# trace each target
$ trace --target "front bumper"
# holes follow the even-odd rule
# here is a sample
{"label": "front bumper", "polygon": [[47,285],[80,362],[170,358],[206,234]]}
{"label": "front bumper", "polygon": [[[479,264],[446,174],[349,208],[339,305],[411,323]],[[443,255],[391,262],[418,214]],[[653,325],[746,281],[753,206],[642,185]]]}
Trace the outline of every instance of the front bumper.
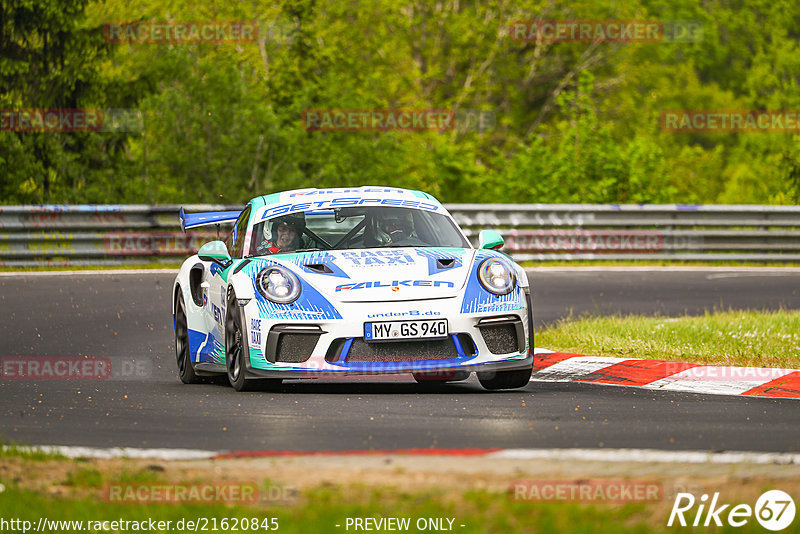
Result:
{"label": "front bumper", "polygon": [[[318,378],[347,375],[383,375],[421,371],[430,372],[455,370],[489,372],[527,369],[532,366],[532,317],[529,292],[520,290],[520,298],[515,303],[481,313],[464,314],[460,312],[461,299],[453,298],[380,303],[378,308],[375,303],[344,303],[337,305],[345,319],[319,321],[274,319],[264,316],[252,302],[245,307],[248,327],[247,335],[250,348],[250,357],[246,364],[247,376],[253,378]],[[382,342],[388,346],[370,361],[373,345],[363,341],[364,323],[377,321],[442,318],[448,319],[449,338],[431,346],[443,352],[423,354],[418,349],[405,354],[400,346],[389,347],[393,342]],[[505,346],[486,338],[486,329],[489,324],[507,325],[509,332],[517,332],[512,344],[506,332]],[[286,350],[280,349],[280,335],[294,334]],[[512,347],[510,351],[498,353],[498,346]]]}

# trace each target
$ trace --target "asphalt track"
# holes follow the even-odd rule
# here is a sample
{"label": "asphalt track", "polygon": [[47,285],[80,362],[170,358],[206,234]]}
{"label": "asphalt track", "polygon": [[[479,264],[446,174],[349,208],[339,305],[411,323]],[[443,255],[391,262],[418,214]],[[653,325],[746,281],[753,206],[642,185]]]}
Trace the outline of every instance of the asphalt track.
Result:
{"label": "asphalt track", "polygon": [[[0,275],[0,356],[97,356],[140,365],[138,372],[101,381],[0,381],[0,440],[31,444],[184,448],[215,450],[324,450],[438,448],[641,448],[675,450],[741,450],[787,452],[800,450],[800,406],[796,400],[744,398],[651,391],[586,384],[530,383],[524,390],[491,393],[482,390],[474,377],[467,382],[433,388],[417,385],[409,378],[354,381],[312,381],[288,383],[273,392],[237,393],[222,384],[183,386],[177,378],[174,364],[170,302],[171,274]],[[572,313],[657,313],[672,315],[718,309],[800,309],[800,270],[581,270],[543,269],[531,271],[537,327]]]}

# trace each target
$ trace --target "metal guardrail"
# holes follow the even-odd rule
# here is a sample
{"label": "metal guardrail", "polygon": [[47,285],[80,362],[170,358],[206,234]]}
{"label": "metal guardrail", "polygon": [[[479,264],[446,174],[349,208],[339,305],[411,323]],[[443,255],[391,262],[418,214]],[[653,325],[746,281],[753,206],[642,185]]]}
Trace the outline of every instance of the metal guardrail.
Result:
{"label": "metal guardrail", "polygon": [[[505,251],[518,260],[684,260],[800,262],[800,206],[710,205],[648,205],[518,204],[490,205],[452,204],[447,207],[472,240],[476,241],[479,229],[497,229],[506,239]],[[0,266],[173,263],[193,253],[206,241],[215,238],[217,232],[197,231],[181,232],[178,217],[179,206],[111,205],[47,205],[43,206],[0,206]],[[215,205],[186,205],[186,212],[238,209],[242,206]]]}

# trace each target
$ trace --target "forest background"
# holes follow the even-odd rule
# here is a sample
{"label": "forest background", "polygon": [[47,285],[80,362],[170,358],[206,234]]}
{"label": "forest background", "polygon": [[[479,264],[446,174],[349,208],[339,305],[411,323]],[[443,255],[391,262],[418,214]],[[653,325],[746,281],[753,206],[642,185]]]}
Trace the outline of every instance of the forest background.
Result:
{"label": "forest background", "polygon": [[[101,109],[120,114],[122,127],[85,132],[0,131],[0,203],[212,203],[239,204],[256,195],[294,188],[375,184],[422,189],[450,203],[677,203],[796,204],[800,198],[800,136],[796,133],[673,133],[662,130],[658,119],[665,110],[800,110],[800,7],[794,0],[608,0],[544,1],[248,0],[241,2],[170,0],[95,1],[77,0],[0,0],[0,110],[51,109]],[[691,39],[673,34],[655,42],[552,42],[511,38],[512,23],[533,20],[643,20],[692,26]],[[459,127],[442,131],[308,131],[302,113],[323,109],[402,110],[452,110],[458,117],[488,117],[483,127]],[[260,29],[256,42],[184,43],[110,42],[109,22],[258,21]]]}

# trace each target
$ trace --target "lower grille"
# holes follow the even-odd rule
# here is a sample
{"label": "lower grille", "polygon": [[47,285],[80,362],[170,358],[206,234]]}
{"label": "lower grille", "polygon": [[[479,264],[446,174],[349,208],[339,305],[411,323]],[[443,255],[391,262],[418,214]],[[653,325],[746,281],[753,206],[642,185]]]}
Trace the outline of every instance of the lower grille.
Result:
{"label": "lower grille", "polygon": [[380,362],[403,361],[419,361],[457,358],[458,356],[455,346],[451,338],[436,340],[412,341],[403,341],[376,343],[367,343],[361,338],[355,338],[346,357],[346,362]]}

